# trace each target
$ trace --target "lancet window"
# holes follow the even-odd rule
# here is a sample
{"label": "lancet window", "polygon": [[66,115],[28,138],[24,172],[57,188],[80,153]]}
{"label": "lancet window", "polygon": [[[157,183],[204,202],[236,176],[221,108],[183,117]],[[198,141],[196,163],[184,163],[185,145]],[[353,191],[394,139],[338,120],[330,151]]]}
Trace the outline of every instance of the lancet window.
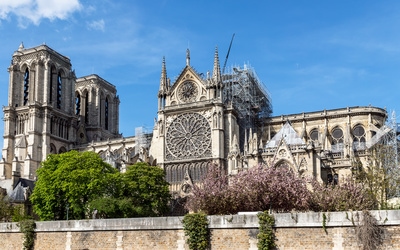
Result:
{"label": "lancet window", "polygon": [[353,129],[352,133],[353,137],[353,149],[356,150],[363,150],[366,148],[366,144],[365,131],[364,127],[360,125],[356,125]]}
{"label": "lancet window", "polygon": [[336,127],[332,130],[331,135],[331,148],[332,152],[339,152],[343,151],[343,140],[344,142],[343,132],[341,128],[337,127]]}
{"label": "lancet window", "polygon": [[77,93],[76,98],[75,113],[76,115],[80,115],[81,107],[81,97],[79,93]]}
{"label": "lancet window", "polygon": [[106,98],[105,103],[105,129],[108,130],[108,128],[109,122],[108,124],[109,116],[109,103],[108,98]]}
{"label": "lancet window", "polygon": [[57,108],[61,109],[62,91],[62,78],[60,72],[57,77]]}
{"label": "lancet window", "polygon": [[24,78],[24,95],[23,104],[24,106],[27,105],[28,101],[29,89],[29,71],[28,67],[25,71]]}
{"label": "lancet window", "polygon": [[88,124],[89,120],[89,94],[90,93],[86,92],[85,101],[85,123]]}
{"label": "lancet window", "polygon": [[55,73],[56,69],[53,67],[51,67],[50,77],[49,92],[49,102],[52,103],[53,101],[53,93],[54,83],[55,85],[54,81],[56,80],[54,80],[56,72]]}

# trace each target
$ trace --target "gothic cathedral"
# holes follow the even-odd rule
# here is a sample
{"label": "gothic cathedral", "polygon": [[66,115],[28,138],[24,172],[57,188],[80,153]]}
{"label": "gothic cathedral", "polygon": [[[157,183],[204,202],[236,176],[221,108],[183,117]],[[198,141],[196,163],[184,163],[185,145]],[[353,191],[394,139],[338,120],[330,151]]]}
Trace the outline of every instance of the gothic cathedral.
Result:
{"label": "gothic cathedral", "polygon": [[[12,57],[9,73],[8,105],[4,107],[4,145],[0,162],[0,186],[12,190],[17,179],[34,180],[41,161],[45,160],[47,155],[65,152],[74,149],[82,151],[90,150],[96,152],[106,161],[123,172],[128,165],[141,161],[163,168],[173,193],[181,198],[189,193],[194,183],[201,181],[211,163],[220,165],[224,174],[233,175],[260,164],[266,167],[286,167],[301,175],[312,177],[320,181],[336,183],[351,172],[354,162],[368,163],[368,150],[390,131],[386,123],[388,116],[386,110],[370,106],[361,106],[277,116],[272,116],[272,101],[267,91],[252,68],[247,65],[243,67],[220,68],[218,49],[215,50],[212,71],[205,74],[196,72],[190,64],[190,50],[186,54],[186,64],[173,84],[167,76],[166,60],[162,61],[160,84],[158,94],[158,110],[152,133],[138,132],[135,137],[122,137],[119,133],[119,100],[115,86],[96,75],[76,78],[69,59],[45,45],[27,49],[21,45]],[[291,100],[295,103],[300,100]]]}

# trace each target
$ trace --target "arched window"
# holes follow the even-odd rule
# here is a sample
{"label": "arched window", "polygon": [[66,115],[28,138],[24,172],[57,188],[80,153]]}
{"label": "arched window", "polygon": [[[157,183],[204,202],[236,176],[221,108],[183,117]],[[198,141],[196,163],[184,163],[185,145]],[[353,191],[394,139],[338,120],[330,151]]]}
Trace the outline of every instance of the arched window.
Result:
{"label": "arched window", "polygon": [[277,168],[288,168],[286,169],[291,170],[291,166],[290,163],[285,160],[282,160],[278,162],[275,166]]}
{"label": "arched window", "polygon": [[109,105],[108,98],[106,98],[105,103],[105,129],[108,130],[108,126],[109,112]]}
{"label": "arched window", "polygon": [[315,146],[318,142],[319,133],[318,135],[318,129],[314,129],[310,131],[309,135],[310,139],[314,144]]}
{"label": "arched window", "polygon": [[52,143],[50,145],[50,153],[52,154],[56,154],[57,152],[55,145]]}
{"label": "arched window", "polygon": [[51,67],[50,76],[49,93],[49,103],[52,103],[53,101],[53,96],[54,80],[55,76],[56,72],[55,74],[56,69],[53,67]]}
{"label": "arched window", "polygon": [[81,107],[81,97],[79,93],[77,93],[76,98],[76,115],[80,115]]}
{"label": "arched window", "polygon": [[343,131],[339,127],[335,127],[332,131],[331,134],[331,140],[332,138],[331,144],[331,148],[333,152],[341,152],[343,149],[343,140],[344,142]]}
{"label": "arched window", "polygon": [[66,148],[62,146],[59,150],[59,154],[67,152]]}
{"label": "arched window", "polygon": [[24,95],[23,104],[24,106],[27,105],[28,101],[29,89],[29,72],[28,67],[25,71],[24,78]]}
{"label": "arched window", "polygon": [[89,96],[88,92],[86,92],[85,101],[85,123],[88,124],[89,120]]}
{"label": "arched window", "polygon": [[60,72],[57,77],[57,108],[61,109],[62,92],[62,78]]}
{"label": "arched window", "polygon": [[364,150],[366,147],[366,143],[365,134],[366,136],[365,130],[362,125],[357,125],[353,128],[352,132],[353,140],[353,149],[356,150]]}

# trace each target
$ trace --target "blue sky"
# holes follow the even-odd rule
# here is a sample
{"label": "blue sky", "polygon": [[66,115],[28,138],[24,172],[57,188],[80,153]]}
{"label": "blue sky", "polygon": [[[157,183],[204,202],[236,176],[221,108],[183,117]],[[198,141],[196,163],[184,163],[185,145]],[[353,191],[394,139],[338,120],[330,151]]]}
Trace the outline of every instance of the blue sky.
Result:
{"label": "blue sky", "polygon": [[[400,88],[400,1],[305,1],[301,0],[291,1],[218,1],[206,0],[202,1],[178,0],[149,1],[131,0],[121,1],[103,0],[0,0],[0,104],[7,106],[8,74],[7,70],[13,53],[23,41],[26,48],[44,44],[69,57],[78,77],[95,73],[116,86],[120,99],[120,131],[125,136],[133,136],[135,127],[144,126],[151,130],[157,110],[157,98],[162,58],[166,58],[168,76],[174,81],[185,65],[186,48],[191,50],[191,65],[199,72],[212,71],[214,51],[217,45],[222,67],[232,35],[235,34],[227,65],[251,65],[271,94],[274,110],[273,115],[289,114],[328,109],[371,105],[397,111],[400,115],[400,103],[398,97]],[[4,123],[0,123],[0,133],[3,134]]]}

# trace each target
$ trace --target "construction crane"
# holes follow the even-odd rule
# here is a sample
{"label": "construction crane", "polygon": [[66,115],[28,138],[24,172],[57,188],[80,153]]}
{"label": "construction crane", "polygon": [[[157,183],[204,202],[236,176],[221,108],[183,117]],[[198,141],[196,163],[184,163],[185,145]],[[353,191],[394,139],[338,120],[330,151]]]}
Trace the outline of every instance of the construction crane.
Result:
{"label": "construction crane", "polygon": [[225,72],[226,65],[230,52],[230,51],[232,44],[235,34],[236,33],[233,33],[230,44],[228,50],[225,60],[223,67],[222,74],[226,73]]}

